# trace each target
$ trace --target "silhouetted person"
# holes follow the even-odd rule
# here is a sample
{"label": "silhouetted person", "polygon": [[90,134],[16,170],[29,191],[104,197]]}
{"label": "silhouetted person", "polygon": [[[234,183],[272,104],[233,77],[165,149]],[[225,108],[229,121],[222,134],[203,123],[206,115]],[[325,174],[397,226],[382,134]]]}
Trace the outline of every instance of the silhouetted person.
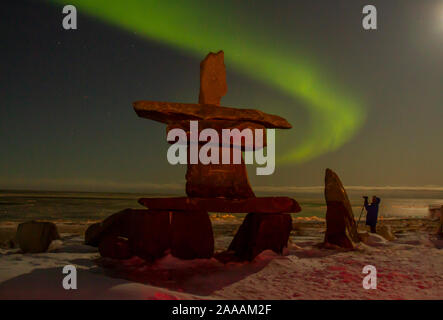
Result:
{"label": "silhouetted person", "polygon": [[364,202],[364,206],[367,212],[366,221],[366,225],[370,226],[371,233],[376,233],[376,227],[378,216],[379,204],[381,200],[377,197],[373,195],[371,204],[368,203],[368,197],[364,196],[365,201]]}

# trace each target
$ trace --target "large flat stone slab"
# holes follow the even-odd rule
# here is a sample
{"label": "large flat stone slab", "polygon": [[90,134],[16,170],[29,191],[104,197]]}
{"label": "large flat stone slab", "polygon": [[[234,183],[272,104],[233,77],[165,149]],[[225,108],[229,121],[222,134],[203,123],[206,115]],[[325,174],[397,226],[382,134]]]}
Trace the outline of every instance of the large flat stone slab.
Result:
{"label": "large flat stone slab", "polygon": [[261,213],[296,213],[301,211],[299,204],[294,199],[287,197],[258,197],[243,199],[204,198],[174,197],[172,198],[141,198],[137,201],[142,205],[152,210],[162,210],[183,211],[202,210],[210,212],[239,213],[246,213],[250,212]]}
{"label": "large flat stone slab", "polygon": [[194,104],[167,102],[148,101],[137,101],[132,103],[135,111],[139,117],[145,118],[168,124],[183,120],[222,120],[243,121],[254,122],[262,125],[267,128],[271,128],[288,129],[292,128],[291,124],[285,119],[279,116],[269,114],[253,109],[243,109],[206,104]]}

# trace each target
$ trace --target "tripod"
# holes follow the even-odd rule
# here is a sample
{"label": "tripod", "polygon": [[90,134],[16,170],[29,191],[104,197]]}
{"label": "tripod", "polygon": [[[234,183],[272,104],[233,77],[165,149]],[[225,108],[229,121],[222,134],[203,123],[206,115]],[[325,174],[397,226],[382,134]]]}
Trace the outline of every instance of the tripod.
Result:
{"label": "tripod", "polygon": [[358,228],[358,226],[360,222],[361,218],[362,215],[365,207],[363,204],[361,211],[357,225],[357,230]]}

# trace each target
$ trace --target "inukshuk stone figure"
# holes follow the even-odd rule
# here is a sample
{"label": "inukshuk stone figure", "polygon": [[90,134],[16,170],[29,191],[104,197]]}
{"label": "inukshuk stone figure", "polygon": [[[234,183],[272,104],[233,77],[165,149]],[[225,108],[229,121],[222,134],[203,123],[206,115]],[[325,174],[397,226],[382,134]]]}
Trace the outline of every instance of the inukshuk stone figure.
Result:
{"label": "inukshuk stone figure", "polygon": [[[263,250],[270,249],[280,253],[287,244],[292,224],[290,213],[295,213],[301,210],[297,202],[293,199],[286,197],[256,197],[249,183],[243,157],[240,164],[222,164],[221,158],[218,164],[188,163],[186,175],[186,197],[164,198],[141,198],[138,202],[149,209],[134,214],[120,214],[118,223],[112,223],[112,216],[106,221],[108,230],[112,229],[110,225],[123,225],[125,229],[123,237],[128,239],[128,249],[133,254],[148,258],[154,259],[161,255],[159,251],[170,249],[173,255],[183,259],[206,258],[213,256],[214,250],[214,241],[212,228],[208,212],[243,213],[248,214],[228,249],[239,258],[251,260]],[[290,129],[291,125],[281,117],[264,113],[258,110],[233,108],[220,106],[221,99],[227,92],[224,52],[209,53],[200,65],[200,91],[198,104],[146,101],[137,101],[132,104],[138,116],[167,124],[167,133],[174,128],[181,128],[189,135],[191,120],[197,120],[199,131],[208,128],[215,129],[221,137],[222,129],[249,128],[253,130],[271,128]],[[95,242],[105,234],[112,239],[106,242],[111,248],[117,232],[106,232],[97,227],[98,232],[90,233],[89,242]],[[234,146],[232,142],[228,145],[221,145],[219,151],[220,158],[223,148],[228,148],[231,153],[234,147],[246,148],[242,141],[240,146]],[[163,248],[154,251],[155,243],[152,238],[156,238]],[[103,252],[114,252],[106,247]],[[138,227],[130,227],[136,221]],[[143,241],[150,244],[143,246]]]}

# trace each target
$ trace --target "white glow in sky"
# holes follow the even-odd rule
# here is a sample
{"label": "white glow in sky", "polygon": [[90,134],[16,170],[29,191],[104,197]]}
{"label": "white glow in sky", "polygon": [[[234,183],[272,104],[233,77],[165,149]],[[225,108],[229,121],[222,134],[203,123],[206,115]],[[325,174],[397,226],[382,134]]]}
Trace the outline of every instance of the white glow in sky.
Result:
{"label": "white glow in sky", "polygon": [[441,31],[439,32],[443,33],[443,0],[437,7],[435,11],[435,15],[436,21],[437,31]]}

